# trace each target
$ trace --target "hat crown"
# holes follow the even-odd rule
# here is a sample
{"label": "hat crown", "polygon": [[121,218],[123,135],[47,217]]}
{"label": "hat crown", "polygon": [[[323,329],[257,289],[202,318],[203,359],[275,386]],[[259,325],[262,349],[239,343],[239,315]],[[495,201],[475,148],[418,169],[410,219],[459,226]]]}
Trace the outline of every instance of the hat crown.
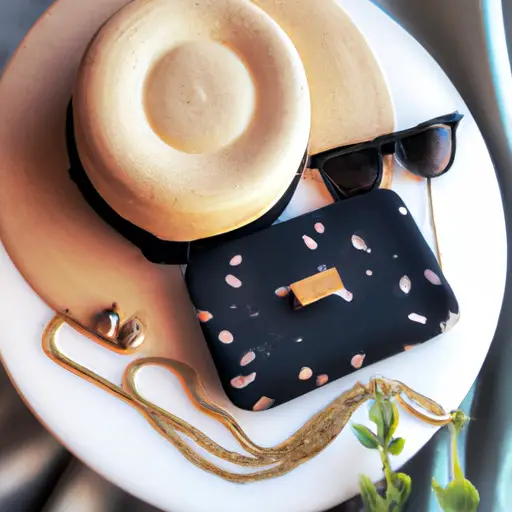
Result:
{"label": "hat crown", "polygon": [[244,64],[232,50],[218,42],[206,41],[187,42],[164,54],[155,64],[147,76],[144,85],[144,105],[147,118],[155,133],[168,145],[182,152],[198,154],[215,151],[231,143],[243,134],[252,120],[255,108],[256,94],[255,87],[249,72]]}

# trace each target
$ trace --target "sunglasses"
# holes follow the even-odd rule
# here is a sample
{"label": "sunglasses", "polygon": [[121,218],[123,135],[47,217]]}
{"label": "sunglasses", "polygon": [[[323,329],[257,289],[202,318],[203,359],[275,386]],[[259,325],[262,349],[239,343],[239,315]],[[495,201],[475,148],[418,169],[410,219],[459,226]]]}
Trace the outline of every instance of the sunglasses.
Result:
{"label": "sunglasses", "polygon": [[456,130],[463,117],[461,113],[455,112],[422,123],[412,128],[381,136],[369,141],[332,149],[311,156],[307,167],[319,170],[327,185],[334,188],[338,194],[345,198],[368,192],[379,187],[383,177],[383,155],[394,155],[399,164],[412,173],[423,178],[436,178],[447,172],[453,163],[456,149]]}

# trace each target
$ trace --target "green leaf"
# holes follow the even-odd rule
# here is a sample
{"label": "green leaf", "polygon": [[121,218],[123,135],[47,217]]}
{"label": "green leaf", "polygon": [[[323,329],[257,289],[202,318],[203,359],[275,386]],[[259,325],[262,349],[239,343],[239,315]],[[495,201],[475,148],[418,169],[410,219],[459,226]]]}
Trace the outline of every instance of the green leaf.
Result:
{"label": "green leaf", "polygon": [[444,492],[444,490],[440,485],[434,477],[432,480],[432,487],[434,491],[438,497],[438,502],[439,500],[439,496],[443,494]]}
{"label": "green leaf", "polygon": [[395,488],[399,493],[400,498],[398,502],[400,506],[404,506],[408,500],[411,492],[412,482],[411,478],[409,475],[402,473],[392,473],[392,481]]}
{"label": "green leaf", "polygon": [[398,425],[399,417],[398,410],[395,403],[391,402],[389,399],[385,399],[378,395],[375,402],[370,410],[370,418],[377,426],[377,435],[384,447],[387,445],[395,432]]}
{"label": "green leaf", "polygon": [[372,449],[376,449],[380,446],[377,438],[373,432],[365,426],[358,424],[352,424],[352,429],[361,444],[367,448]]}
{"label": "green leaf", "polygon": [[439,504],[444,512],[475,512],[477,511],[480,500],[479,494],[476,488],[467,479],[461,480],[455,480],[449,483],[446,489],[441,488],[434,478],[432,482],[433,490],[435,491]]}
{"label": "green leaf", "polygon": [[388,452],[393,455],[397,456],[401,454],[404,448],[405,444],[405,439],[403,438],[396,438],[391,441],[388,446]]}
{"label": "green leaf", "polygon": [[383,402],[383,415],[385,430],[385,436],[384,440],[386,444],[391,440],[397,428],[399,419],[399,413],[397,407],[395,403],[388,400]]}
{"label": "green leaf", "polygon": [[384,436],[384,424],[383,420],[381,400],[378,395],[377,398],[374,402],[370,410],[369,417],[372,422],[377,426],[377,435],[379,439],[383,442]]}
{"label": "green leaf", "polygon": [[371,480],[366,476],[362,475],[360,478],[359,483],[361,495],[363,501],[365,512],[388,512],[388,507],[385,500],[379,495],[377,490]]}

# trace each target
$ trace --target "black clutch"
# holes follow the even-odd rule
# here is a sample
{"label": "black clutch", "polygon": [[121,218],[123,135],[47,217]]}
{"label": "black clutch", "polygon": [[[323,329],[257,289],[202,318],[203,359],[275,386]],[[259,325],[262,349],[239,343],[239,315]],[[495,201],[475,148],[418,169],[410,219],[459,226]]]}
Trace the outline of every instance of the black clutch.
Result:
{"label": "black clutch", "polygon": [[313,212],[208,250],[191,259],[186,272],[187,285],[222,384],[229,399],[241,409],[260,410],[286,402],[361,368],[394,355],[412,346],[429,340],[451,327],[459,317],[458,303],[433,254],[401,198],[392,191],[379,190],[333,204]]}

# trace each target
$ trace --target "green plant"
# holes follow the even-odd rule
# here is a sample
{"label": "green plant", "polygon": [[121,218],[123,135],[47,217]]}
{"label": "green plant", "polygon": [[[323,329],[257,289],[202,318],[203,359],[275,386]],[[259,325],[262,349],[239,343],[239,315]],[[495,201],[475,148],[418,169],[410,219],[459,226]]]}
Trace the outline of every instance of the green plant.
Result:
{"label": "green plant", "polygon": [[480,501],[479,494],[477,490],[470,481],[466,479],[460,466],[458,455],[457,442],[458,435],[469,420],[462,411],[455,411],[452,415],[452,421],[450,425],[451,433],[451,463],[452,481],[443,489],[433,478],[432,485],[437,497],[439,503],[444,512],[476,512]]}
{"label": "green plant", "polygon": [[409,476],[403,473],[392,472],[389,457],[391,455],[399,455],[403,450],[406,440],[402,438],[393,438],[399,419],[399,414],[395,403],[385,397],[377,391],[375,400],[370,410],[370,419],[376,426],[376,433],[363,425],[353,423],[352,428],[357,438],[366,448],[378,450],[381,460],[386,483],[386,489],[383,497],[378,491],[370,479],[364,475],[360,477],[360,489],[365,508],[369,512],[401,512],[411,492],[411,480]]}
{"label": "green plant", "polygon": [[[369,449],[375,450],[379,452],[385,479],[386,489],[380,493],[370,479],[364,475],[360,477],[360,490],[366,512],[403,512],[411,491],[411,477],[405,474],[391,471],[390,456],[397,456],[402,452],[405,445],[405,438],[394,438],[399,419],[399,412],[394,402],[377,390],[375,396],[375,400],[370,410],[369,418],[376,426],[376,432],[361,424],[352,424],[352,430],[362,445]],[[475,487],[465,478],[459,463],[457,448],[457,437],[468,420],[462,411],[455,411],[451,416],[450,426],[452,433],[451,445],[452,481],[443,489],[434,479],[432,484],[439,503],[444,512],[476,512],[479,502],[479,494]]]}

